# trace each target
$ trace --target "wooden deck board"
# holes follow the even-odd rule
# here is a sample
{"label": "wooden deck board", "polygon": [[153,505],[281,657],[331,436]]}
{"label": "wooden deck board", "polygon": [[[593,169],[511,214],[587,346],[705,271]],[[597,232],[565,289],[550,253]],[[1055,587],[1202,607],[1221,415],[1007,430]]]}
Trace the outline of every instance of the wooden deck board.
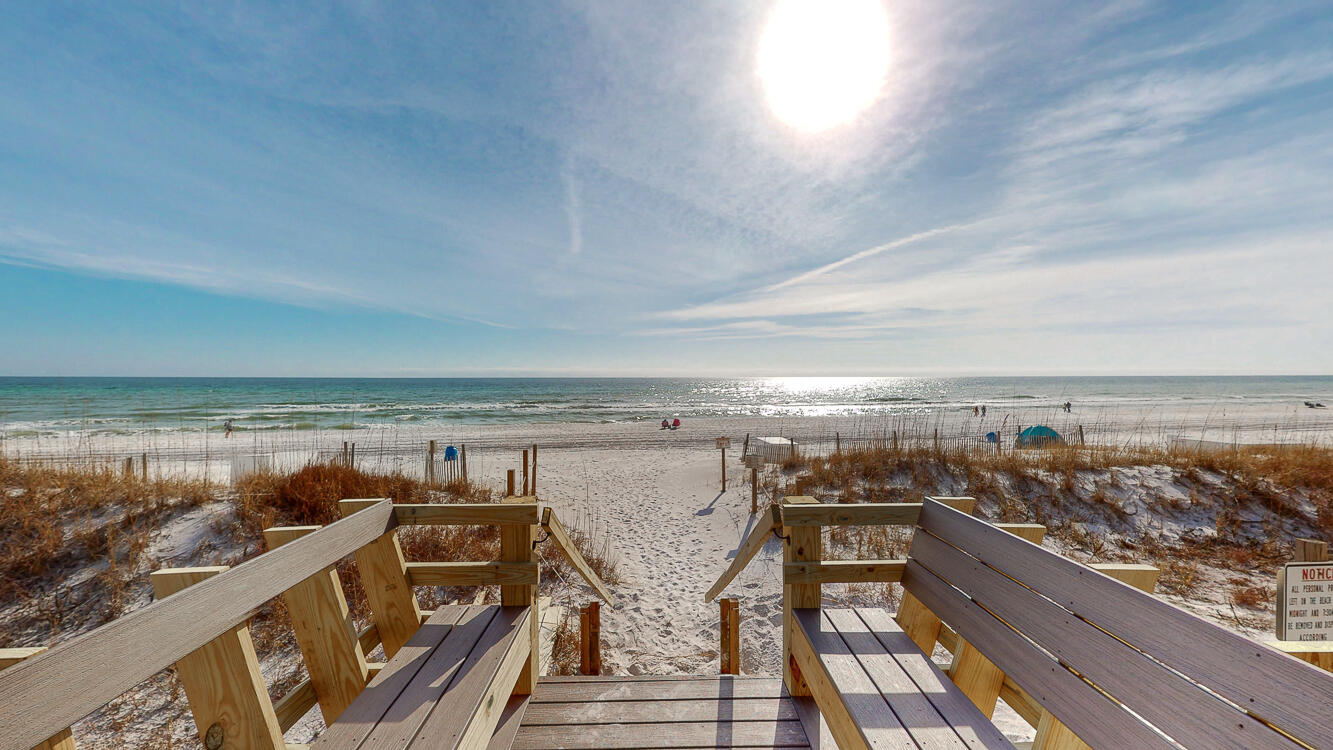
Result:
{"label": "wooden deck board", "polygon": [[780,679],[727,676],[692,676],[600,678],[541,678],[512,745],[516,750],[531,748],[658,748],[739,747],[810,747],[791,698],[786,694]]}

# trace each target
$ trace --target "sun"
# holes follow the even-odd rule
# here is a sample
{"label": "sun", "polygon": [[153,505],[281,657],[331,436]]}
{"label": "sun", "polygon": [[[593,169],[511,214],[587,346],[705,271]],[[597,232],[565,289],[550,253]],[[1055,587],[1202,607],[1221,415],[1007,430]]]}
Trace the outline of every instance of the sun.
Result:
{"label": "sun", "polygon": [[887,77],[889,62],[889,22],[884,8],[878,0],[780,0],[770,15],[759,44],[757,68],[770,108],[779,119],[793,128],[810,133],[820,132],[851,120],[877,100]]}

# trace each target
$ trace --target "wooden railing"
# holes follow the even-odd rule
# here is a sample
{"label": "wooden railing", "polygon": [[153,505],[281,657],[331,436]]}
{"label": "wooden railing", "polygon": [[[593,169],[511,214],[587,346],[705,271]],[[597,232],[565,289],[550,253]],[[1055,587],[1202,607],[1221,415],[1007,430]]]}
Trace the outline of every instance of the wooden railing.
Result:
{"label": "wooden railing", "polygon": [[[175,665],[205,746],[284,750],[282,734],[317,704],[329,724],[353,701],[382,666],[365,657],[380,644],[391,658],[432,613],[420,611],[413,586],[500,586],[501,604],[533,607],[530,657],[514,693],[531,694],[540,672],[537,528],[544,529],[598,595],[609,600],[611,596],[580,554],[549,507],[542,513],[534,497],[513,497],[499,504],[395,505],[386,499],[345,500],[340,503],[344,519],[325,527],[277,527],[264,530],[270,551],[229,569],[225,566],[158,570],[150,576],[158,601],[43,653],[32,655],[0,672],[0,750],[24,750],[35,747],[73,748],[73,743],[53,745],[72,724],[163,669]],[[260,605],[282,595],[309,676],[276,702],[268,698],[247,622]],[[499,525],[501,534],[500,561],[406,563],[395,530],[405,525]],[[335,564],[347,555],[355,556],[374,622],[360,631],[354,629]]]}

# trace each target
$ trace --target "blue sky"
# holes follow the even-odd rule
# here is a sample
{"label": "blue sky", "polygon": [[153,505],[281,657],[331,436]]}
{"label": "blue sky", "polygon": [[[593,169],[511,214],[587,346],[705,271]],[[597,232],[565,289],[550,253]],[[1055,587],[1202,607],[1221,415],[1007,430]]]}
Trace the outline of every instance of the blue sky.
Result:
{"label": "blue sky", "polygon": [[792,128],[773,113],[755,64],[773,2],[392,4],[12,4],[0,29],[0,316],[0,374],[187,375],[1333,373],[1333,9],[1326,3],[979,2],[887,2],[889,66],[872,104],[846,123],[814,133]]}

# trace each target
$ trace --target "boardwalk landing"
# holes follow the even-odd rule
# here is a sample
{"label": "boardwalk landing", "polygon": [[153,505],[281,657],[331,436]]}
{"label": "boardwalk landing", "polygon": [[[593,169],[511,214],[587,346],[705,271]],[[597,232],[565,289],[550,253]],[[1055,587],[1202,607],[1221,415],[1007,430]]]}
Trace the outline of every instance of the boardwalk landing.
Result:
{"label": "boardwalk landing", "polygon": [[810,748],[795,705],[778,678],[721,676],[659,677],[659,676],[598,678],[582,677],[542,677],[513,739],[513,750],[531,750],[537,748],[656,748],[761,747]]}

